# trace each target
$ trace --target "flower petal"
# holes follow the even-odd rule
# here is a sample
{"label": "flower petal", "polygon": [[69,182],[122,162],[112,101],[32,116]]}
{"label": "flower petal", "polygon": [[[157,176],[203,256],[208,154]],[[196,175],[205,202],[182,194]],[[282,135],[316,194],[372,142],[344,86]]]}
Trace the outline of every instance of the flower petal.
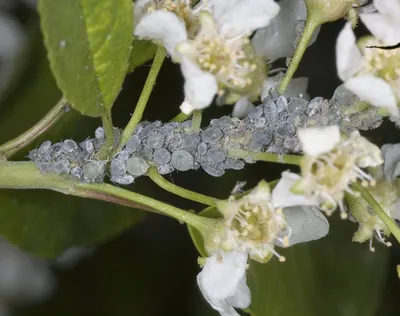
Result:
{"label": "flower petal", "polygon": [[396,22],[389,17],[385,16],[381,14],[373,13],[365,13],[359,15],[362,21],[373,35],[382,41],[387,45],[393,45],[397,44],[400,40],[400,22]]}
{"label": "flower petal", "polygon": [[228,304],[234,307],[239,308],[246,308],[250,305],[251,301],[251,293],[249,288],[247,284],[246,275],[245,275],[240,282],[237,289],[236,293],[232,296],[227,298],[226,300]]}
{"label": "flower petal", "polygon": [[340,33],[337,39],[336,48],[336,63],[338,75],[341,80],[345,81],[352,76],[359,70],[362,65],[362,56],[356,44],[356,39],[354,34],[350,23],[347,23]]}
{"label": "flower petal", "polygon": [[150,39],[156,41],[161,41],[174,60],[177,57],[176,50],[177,45],[187,40],[187,36],[186,27],[183,21],[182,21],[173,13],[158,10],[145,15],[136,26],[134,34],[140,38]]}
{"label": "flower petal", "polygon": [[153,1],[151,0],[136,0],[134,4],[134,15],[135,19],[134,20],[136,24],[137,24],[142,17],[146,14],[145,6]]}
{"label": "flower petal", "polygon": [[[328,234],[329,230],[329,223],[324,215],[319,211],[317,207],[299,206],[282,209],[284,214],[285,214],[288,225],[291,229],[291,235],[289,239],[289,247],[299,243],[307,242],[320,239],[324,237]],[[283,246],[278,240],[275,244],[282,247]]]}
{"label": "flower petal", "polygon": [[193,109],[202,109],[208,107],[212,102],[214,97],[218,91],[218,87],[216,78],[211,74],[202,70],[193,62],[188,58],[181,56],[181,68],[185,81],[184,87],[185,97],[190,104],[192,105]]}
{"label": "flower petal", "polygon": [[272,202],[275,207],[279,207],[283,208],[288,207],[300,205],[318,205],[317,199],[313,197],[306,197],[302,195],[295,194],[290,191],[296,181],[301,178],[299,175],[293,173],[287,172],[283,172],[281,178],[278,183],[275,187],[272,192]]}
{"label": "flower petal", "polygon": [[243,118],[248,115],[248,114],[255,106],[249,101],[247,97],[242,97],[235,103],[233,108],[232,115],[233,117],[242,118]]}
{"label": "flower petal", "polygon": [[[374,0],[373,4],[376,9],[381,13],[385,14],[394,19],[398,19],[400,15],[400,1],[396,0]],[[400,21],[396,20],[399,22],[400,22]]]}
{"label": "flower petal", "polygon": [[398,112],[397,101],[394,93],[391,87],[387,82],[382,79],[375,77],[371,75],[362,76],[354,77],[345,82],[345,87],[352,92],[358,96],[362,99],[374,106],[386,108],[392,115],[397,116]]}
{"label": "flower petal", "polygon": [[297,134],[303,151],[308,155],[315,156],[328,152],[336,146],[340,140],[340,132],[339,127],[335,126],[327,126],[329,127],[317,128],[299,128]]}
{"label": "flower petal", "polygon": [[[268,26],[257,30],[252,40],[256,53],[270,60],[275,60],[282,57],[292,56],[294,52],[294,47],[293,43],[296,39],[297,36],[295,28],[297,21],[302,20],[306,20],[307,16],[306,6],[305,5],[304,0],[284,0],[279,2],[281,9],[278,15],[274,18],[273,18]],[[312,45],[315,41],[319,32],[319,28],[314,33],[312,38],[308,46]]]}
{"label": "flower petal", "polygon": [[271,19],[275,17],[279,13],[280,7],[272,0],[209,0],[212,13],[219,27],[219,29],[222,35],[231,38],[243,35],[248,35],[257,29],[268,25]]}
{"label": "flower petal", "polygon": [[241,252],[222,252],[216,253],[207,258],[203,270],[199,273],[197,278],[198,284],[202,292],[204,293],[213,300],[223,300],[234,295],[237,291],[239,284],[245,276],[247,260],[247,253]]}
{"label": "flower petal", "polygon": [[397,166],[400,161],[400,144],[387,144],[382,146],[381,150],[384,161],[383,170],[385,179],[389,181],[390,181],[394,180],[396,176],[395,173]]}

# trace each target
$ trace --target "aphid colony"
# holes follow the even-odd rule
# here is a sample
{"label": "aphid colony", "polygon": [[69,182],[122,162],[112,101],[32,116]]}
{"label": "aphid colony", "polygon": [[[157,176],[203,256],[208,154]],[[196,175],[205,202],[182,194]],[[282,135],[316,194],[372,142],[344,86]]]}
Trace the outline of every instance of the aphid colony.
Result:
{"label": "aphid colony", "polygon": [[[96,154],[105,140],[104,130],[100,127],[95,131],[95,136],[78,144],[73,140],[69,139],[53,144],[49,141],[42,143],[39,148],[31,151],[29,156],[42,172],[70,175],[84,182],[103,182],[106,175],[115,183],[127,185],[146,173],[151,166],[156,167],[159,173],[163,175],[176,171],[184,171],[201,168],[211,176],[220,177],[229,169],[239,170],[245,167],[245,161],[229,156],[230,151],[236,149],[257,152],[267,152],[281,154],[300,152],[299,143],[296,134],[296,128],[309,126],[339,124],[347,131],[362,127],[366,129],[381,122],[380,118],[370,121],[368,111],[361,120],[341,115],[340,107],[345,105],[349,94],[339,88],[330,102],[320,97],[315,98],[309,102],[301,98],[287,98],[273,92],[258,106],[253,108],[243,120],[226,116],[211,121],[209,126],[199,131],[193,131],[191,119],[181,123],[141,122],[123,149],[109,161],[96,160]],[[116,129],[116,143],[120,132]],[[252,162],[250,158],[246,162]]]}

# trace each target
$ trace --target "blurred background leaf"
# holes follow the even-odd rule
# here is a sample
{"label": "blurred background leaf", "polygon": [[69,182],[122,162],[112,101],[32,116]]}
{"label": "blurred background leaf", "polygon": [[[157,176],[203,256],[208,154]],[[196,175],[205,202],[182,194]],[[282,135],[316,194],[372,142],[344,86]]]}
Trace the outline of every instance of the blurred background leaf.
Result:
{"label": "blurred background leaf", "polygon": [[94,117],[99,116],[112,107],[119,92],[129,66],[130,49],[132,41],[133,17],[132,0],[72,0],[66,1],[40,0],[38,6],[43,33],[51,66],[58,84],[68,102],[82,114]]}

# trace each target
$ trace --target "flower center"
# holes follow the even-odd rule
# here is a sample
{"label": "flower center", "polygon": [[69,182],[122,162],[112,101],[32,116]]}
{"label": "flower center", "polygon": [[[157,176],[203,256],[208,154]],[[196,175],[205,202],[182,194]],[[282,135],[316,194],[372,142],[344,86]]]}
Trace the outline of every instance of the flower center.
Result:
{"label": "flower center", "polygon": [[[235,214],[227,220],[225,224],[235,237],[242,250],[247,250],[252,258],[261,262],[273,254],[277,256],[282,263],[286,259],[277,253],[274,249],[273,241],[278,240],[285,246],[289,246],[289,239],[291,231],[287,224],[285,217],[281,209],[277,209],[270,203],[257,204],[253,204],[248,201],[240,205]],[[288,231],[287,235],[282,237],[286,231]]]}
{"label": "flower center", "polygon": [[198,43],[196,60],[202,70],[209,72],[217,77],[218,81],[232,89],[242,89],[252,84],[252,80],[250,78],[250,74],[258,67],[250,61],[243,49],[244,45],[249,43],[248,38],[224,39],[217,37],[213,38],[204,38]]}
{"label": "flower center", "polygon": [[[388,49],[384,49],[377,47],[364,48],[364,53],[367,63],[367,71],[386,80],[387,82],[392,83],[397,80],[400,80],[400,48]],[[367,40],[366,46],[383,46],[385,45],[374,39]]]}
{"label": "flower center", "polygon": [[304,169],[304,173],[311,176],[310,183],[314,183],[311,194],[320,199],[320,208],[329,215],[339,206],[341,213],[341,217],[344,219],[348,217],[342,202],[345,192],[352,194],[356,196],[359,194],[350,189],[350,184],[360,179],[362,186],[373,186],[377,183],[371,176],[363,171],[358,165],[359,162],[369,155],[361,142],[357,141],[357,137],[351,135],[350,138],[341,142],[330,152],[316,157],[312,157],[308,162]]}

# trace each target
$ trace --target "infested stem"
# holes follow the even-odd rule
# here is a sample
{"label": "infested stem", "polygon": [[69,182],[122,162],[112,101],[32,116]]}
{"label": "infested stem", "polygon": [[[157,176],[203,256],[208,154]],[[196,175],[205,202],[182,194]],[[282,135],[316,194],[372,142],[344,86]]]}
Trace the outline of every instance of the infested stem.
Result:
{"label": "infested stem", "polygon": [[296,155],[282,155],[270,153],[248,151],[240,149],[234,149],[228,151],[228,156],[236,158],[240,158],[245,160],[248,159],[259,161],[272,162],[285,164],[300,165],[300,161],[302,156]]}
{"label": "infested stem", "polygon": [[202,114],[201,110],[196,110],[194,111],[193,112],[192,119],[192,123],[191,130],[195,132],[200,130],[201,126],[202,118]]}
{"label": "infested stem", "polygon": [[70,110],[70,108],[65,99],[61,99],[43,118],[32,127],[20,135],[13,139],[1,145],[0,146],[0,158],[6,159],[10,157],[17,152],[30,144],[34,141],[40,136],[47,131],[53,126],[62,118],[64,114]]}
{"label": "infested stem", "polygon": [[310,41],[315,30],[319,24],[315,20],[310,17],[308,17],[302,34],[299,42],[294,53],[293,57],[287,70],[279,86],[278,90],[280,94],[284,94],[285,91],[298,67],[301,60],[307,48]]}
{"label": "infested stem", "polygon": [[352,186],[355,190],[361,193],[361,195],[365,201],[369,204],[375,213],[389,229],[393,235],[397,240],[400,244],[400,229],[395,221],[385,212],[381,206],[369,192],[368,190],[357,183],[353,183]]}
{"label": "infested stem", "polygon": [[129,122],[121,136],[118,147],[116,152],[120,151],[127,142],[134,132],[137,126],[142,119],[143,115],[145,109],[154,86],[158,75],[164,61],[166,52],[164,47],[158,45],[157,51],[145,83],[139,99],[137,103],[133,114]]}
{"label": "infested stem", "polygon": [[176,122],[180,123],[183,122],[191,117],[192,114],[185,114],[182,112],[180,113],[172,119],[171,118],[170,122]]}
{"label": "infested stem", "polygon": [[105,201],[169,216],[196,228],[200,231],[204,231],[210,227],[215,221],[175,207],[143,195],[104,183],[83,183],[61,175],[41,173],[33,162],[14,162],[0,161],[0,189],[46,189],[55,191],[66,194]]}
{"label": "infested stem", "polygon": [[147,174],[153,182],[165,190],[181,197],[187,199],[206,205],[215,205],[218,199],[214,198],[195,192],[186,189],[176,185],[168,181],[163,177],[159,174],[155,168],[150,168]]}

